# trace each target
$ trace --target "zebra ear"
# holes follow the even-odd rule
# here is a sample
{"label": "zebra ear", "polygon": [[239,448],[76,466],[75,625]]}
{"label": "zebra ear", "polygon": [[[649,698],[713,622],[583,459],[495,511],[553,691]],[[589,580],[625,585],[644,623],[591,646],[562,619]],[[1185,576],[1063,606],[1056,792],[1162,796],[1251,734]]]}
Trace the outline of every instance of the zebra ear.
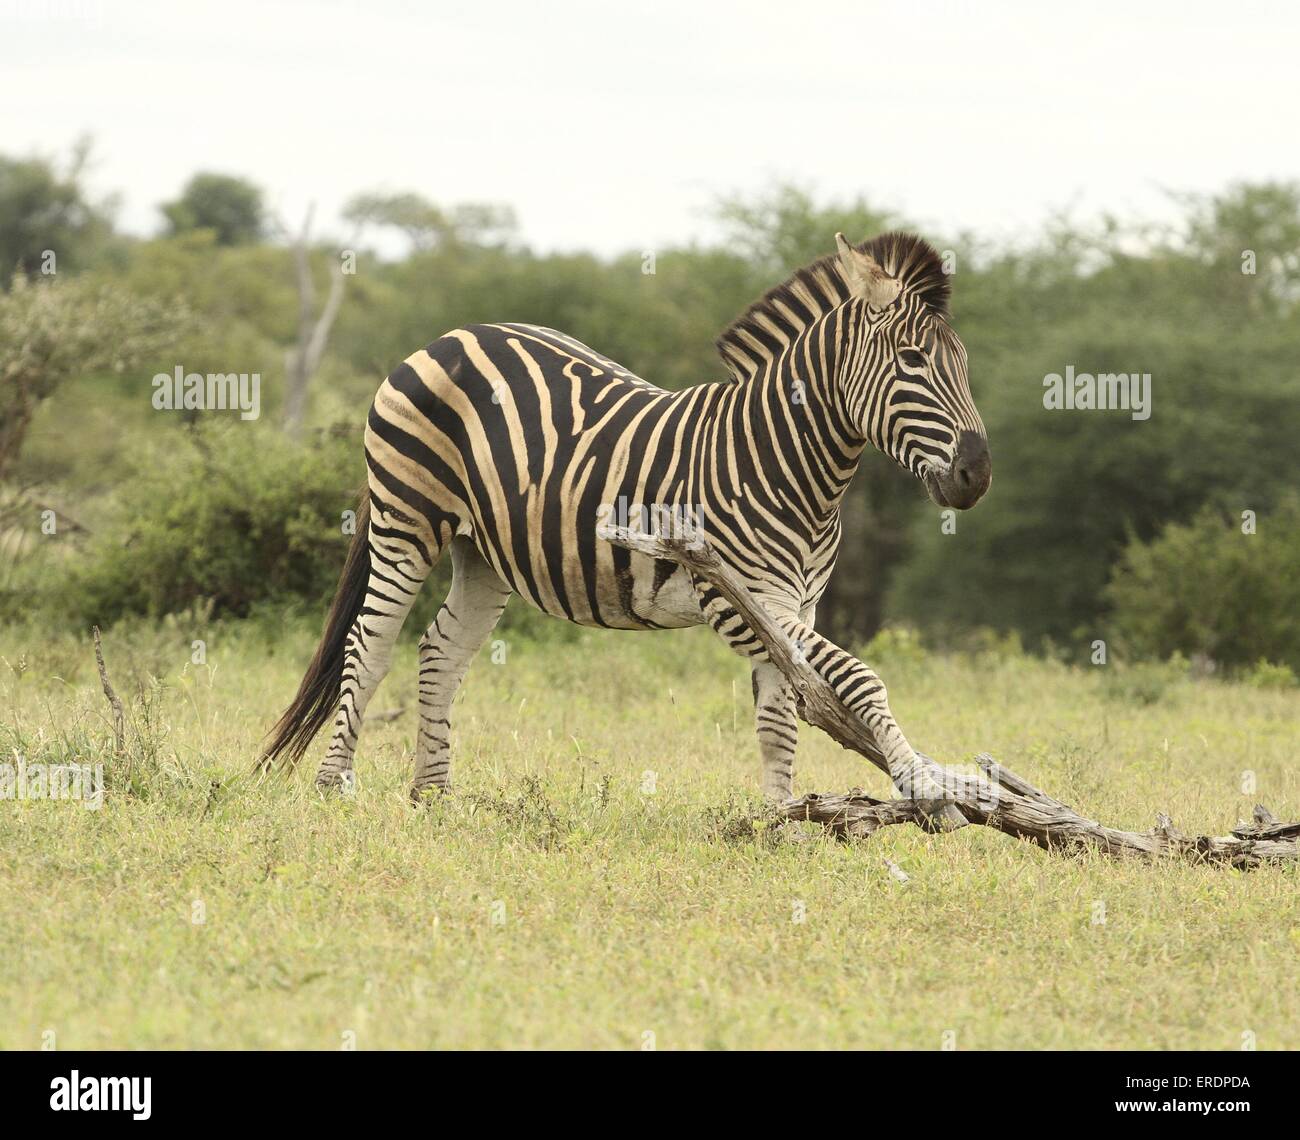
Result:
{"label": "zebra ear", "polygon": [[874,258],[850,244],[842,233],[836,232],[836,241],[839,266],[841,273],[854,295],[864,298],[873,307],[884,308],[896,300],[901,290],[901,284],[894,278],[888,275]]}

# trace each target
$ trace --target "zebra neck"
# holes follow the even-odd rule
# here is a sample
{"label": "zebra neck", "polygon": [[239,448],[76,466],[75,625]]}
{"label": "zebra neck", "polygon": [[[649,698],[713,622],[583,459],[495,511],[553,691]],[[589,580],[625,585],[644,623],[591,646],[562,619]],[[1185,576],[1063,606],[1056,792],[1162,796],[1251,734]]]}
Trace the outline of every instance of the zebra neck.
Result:
{"label": "zebra neck", "polygon": [[847,341],[834,314],[829,314],[788,345],[787,349],[741,387],[745,395],[746,429],[754,454],[759,457],[763,479],[810,533],[818,533],[832,522],[856,470],[866,441],[846,404],[840,357],[847,355]]}

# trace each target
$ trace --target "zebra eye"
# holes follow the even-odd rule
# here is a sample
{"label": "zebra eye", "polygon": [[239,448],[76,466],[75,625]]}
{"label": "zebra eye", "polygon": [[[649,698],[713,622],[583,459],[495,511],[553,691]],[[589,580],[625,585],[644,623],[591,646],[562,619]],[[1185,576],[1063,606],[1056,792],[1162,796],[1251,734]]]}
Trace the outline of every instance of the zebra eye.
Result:
{"label": "zebra eye", "polygon": [[922,351],[912,348],[904,348],[899,353],[899,361],[910,371],[923,371],[927,365],[927,359]]}

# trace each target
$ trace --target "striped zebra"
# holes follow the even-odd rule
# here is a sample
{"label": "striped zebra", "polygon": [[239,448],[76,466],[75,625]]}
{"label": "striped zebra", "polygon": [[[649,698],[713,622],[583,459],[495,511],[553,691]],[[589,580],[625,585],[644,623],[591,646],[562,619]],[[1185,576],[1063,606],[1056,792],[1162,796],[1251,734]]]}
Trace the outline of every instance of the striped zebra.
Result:
{"label": "striped zebra", "polygon": [[348,783],[365,707],[388,670],[395,639],[423,581],[448,549],[454,572],[449,595],[419,643],[419,721],[412,797],[450,786],[450,706],[474,655],[488,638],[513,592],[549,615],[587,626],[646,631],[706,623],[751,664],[763,790],[777,799],[791,795],[797,724],[793,692],[749,630],[713,588],[673,562],[652,559],[601,540],[602,526],[621,521],[621,504],[691,519],[814,667],[871,729],[887,769],[902,794],[934,795],[940,792],[892,717],[883,683],[869,667],[813,630],[815,609],[831,572],[841,535],[840,504],[868,442],[914,475],[939,506],[969,509],[989,487],[991,470],[985,431],[968,389],[966,351],[948,321],[949,279],[935,250],[915,235],[889,233],[857,246],[836,235],[837,252],[801,269],[746,310],[717,340],[730,378],[677,391],[663,391],[564,333],[525,324],[483,324],[453,330],[409,357],[381,384],[364,431],[368,476],[356,531],[318,649],[293,702],[275,728],[262,760],[297,759],[332,716],[333,735],[315,781],[322,789]]}

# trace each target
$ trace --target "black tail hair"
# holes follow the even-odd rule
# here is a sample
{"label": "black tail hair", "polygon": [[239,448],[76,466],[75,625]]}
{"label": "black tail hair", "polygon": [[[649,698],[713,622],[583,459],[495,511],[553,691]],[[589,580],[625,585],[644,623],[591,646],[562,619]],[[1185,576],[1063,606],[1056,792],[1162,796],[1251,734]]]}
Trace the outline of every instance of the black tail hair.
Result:
{"label": "black tail hair", "polygon": [[282,758],[292,765],[300,759],[321,728],[330,721],[338,704],[349,632],[364,604],[371,568],[368,532],[369,528],[370,502],[368,490],[363,490],[356,514],[356,529],[318,647],[292,703],[276,724],[256,766],[266,772],[275,761]]}

